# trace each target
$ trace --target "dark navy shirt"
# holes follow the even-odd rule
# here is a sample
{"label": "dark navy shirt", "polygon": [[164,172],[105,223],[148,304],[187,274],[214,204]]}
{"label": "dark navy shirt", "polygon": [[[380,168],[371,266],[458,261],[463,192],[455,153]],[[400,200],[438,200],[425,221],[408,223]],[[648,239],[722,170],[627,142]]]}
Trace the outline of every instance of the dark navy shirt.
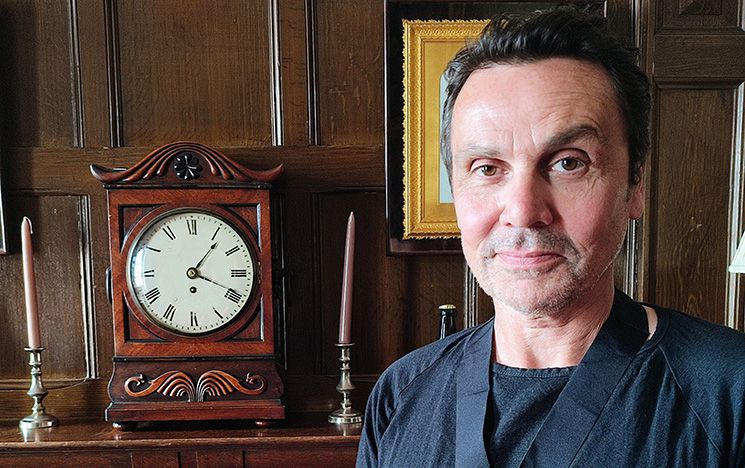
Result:
{"label": "dark navy shirt", "polygon": [[[603,403],[566,463],[544,461],[531,466],[618,467],[710,467],[745,466],[745,423],[743,409],[745,394],[745,334],[668,309],[656,308],[658,325],[654,336],[633,353],[619,378],[602,397]],[[446,467],[451,466],[477,467],[489,465],[489,458],[506,452],[499,438],[504,412],[526,410],[534,420],[523,426],[513,427],[521,418],[511,415],[505,434],[513,448],[505,465],[517,466],[541,419],[556,390],[548,387],[538,391],[531,385],[521,386],[505,382],[511,394],[521,393],[519,408],[489,407],[510,398],[505,389],[492,383],[490,375],[493,320],[414,351],[390,366],[375,385],[368,401],[356,466]],[[602,393],[599,377],[597,390],[591,382],[579,393],[577,414],[565,415],[554,434],[557,450],[574,436],[576,421],[588,415],[582,413],[582,394]],[[535,408],[524,410],[532,395],[546,401]],[[575,369],[568,382],[579,374]],[[491,398],[492,391],[502,393]]]}

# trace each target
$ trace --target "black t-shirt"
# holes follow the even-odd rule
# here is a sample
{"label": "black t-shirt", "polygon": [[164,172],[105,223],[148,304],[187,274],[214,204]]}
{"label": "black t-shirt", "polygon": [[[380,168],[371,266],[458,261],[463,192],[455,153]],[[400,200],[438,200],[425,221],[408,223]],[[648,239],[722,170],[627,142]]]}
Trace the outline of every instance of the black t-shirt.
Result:
{"label": "black t-shirt", "polygon": [[490,370],[490,392],[484,428],[485,444],[490,465],[494,467],[517,467],[564,387],[567,383],[575,367],[540,369],[526,369],[510,367],[497,363],[492,363]]}

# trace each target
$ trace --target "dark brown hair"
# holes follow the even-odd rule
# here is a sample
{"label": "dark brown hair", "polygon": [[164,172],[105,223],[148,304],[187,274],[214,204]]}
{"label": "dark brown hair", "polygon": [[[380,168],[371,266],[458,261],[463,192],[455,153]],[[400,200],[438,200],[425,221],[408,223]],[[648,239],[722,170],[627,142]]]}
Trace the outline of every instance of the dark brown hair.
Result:
{"label": "dark brown hair", "polygon": [[512,64],[529,63],[556,57],[573,58],[601,65],[611,78],[626,127],[630,161],[629,170],[629,184],[634,185],[640,181],[642,165],[649,146],[649,121],[650,99],[648,79],[637,65],[635,53],[627,49],[616,39],[608,33],[605,19],[598,15],[591,15],[571,7],[559,7],[552,10],[534,13],[523,17],[504,15],[492,19],[476,41],[461,49],[448,65],[444,75],[448,82],[442,120],[441,150],[448,173],[452,174],[452,156],[450,142],[452,114],[455,101],[464,84],[472,72],[496,64]]}

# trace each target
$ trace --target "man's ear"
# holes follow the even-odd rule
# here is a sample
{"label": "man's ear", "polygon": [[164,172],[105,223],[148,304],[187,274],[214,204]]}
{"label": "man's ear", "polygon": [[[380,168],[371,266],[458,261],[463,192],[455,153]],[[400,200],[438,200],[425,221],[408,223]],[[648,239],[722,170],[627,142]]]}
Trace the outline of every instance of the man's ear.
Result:
{"label": "man's ear", "polygon": [[644,167],[642,166],[639,171],[639,182],[635,185],[629,187],[629,219],[640,219],[644,211],[645,203],[644,176]]}

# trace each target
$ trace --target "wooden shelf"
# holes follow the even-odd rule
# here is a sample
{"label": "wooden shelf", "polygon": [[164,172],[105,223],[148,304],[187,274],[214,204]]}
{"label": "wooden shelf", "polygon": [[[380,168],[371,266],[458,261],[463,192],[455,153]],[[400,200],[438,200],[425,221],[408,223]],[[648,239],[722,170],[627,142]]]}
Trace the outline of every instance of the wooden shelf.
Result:
{"label": "wooden shelf", "polygon": [[60,427],[30,431],[25,434],[14,424],[3,423],[0,427],[0,466],[151,466],[164,467],[218,466],[222,467],[243,466],[314,466],[334,467],[354,466],[361,425],[337,426],[326,422],[326,414],[289,415],[287,420],[269,428],[258,428],[249,421],[233,421],[216,424],[206,422],[146,423],[131,431],[114,430],[111,424],[101,420],[81,421],[62,421]]}

